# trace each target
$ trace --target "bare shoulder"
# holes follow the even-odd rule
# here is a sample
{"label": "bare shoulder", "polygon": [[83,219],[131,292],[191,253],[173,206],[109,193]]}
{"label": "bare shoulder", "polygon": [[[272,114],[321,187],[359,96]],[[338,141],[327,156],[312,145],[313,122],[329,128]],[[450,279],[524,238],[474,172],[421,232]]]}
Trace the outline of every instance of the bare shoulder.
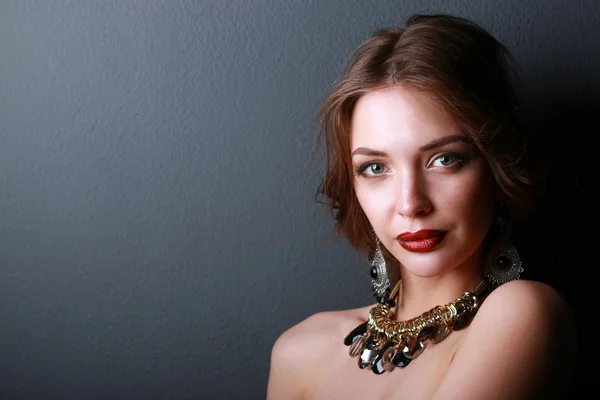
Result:
{"label": "bare shoulder", "polygon": [[[343,328],[353,321],[357,321],[356,314],[356,310],[346,310],[344,311],[331,311],[321,312],[314,314],[285,331],[276,341],[273,347],[273,355],[279,359],[293,357],[288,361],[302,359],[305,363],[299,363],[295,362],[292,364],[302,367],[312,357],[319,358],[323,357],[323,351],[327,352],[333,344],[340,342]],[[308,348],[319,350],[319,356],[313,355],[318,352],[307,352]]]}
{"label": "bare shoulder", "polygon": [[283,332],[277,339],[272,350],[267,396],[268,399],[278,399],[283,398],[290,399],[301,398],[305,390],[317,382],[321,373],[321,369],[327,367],[323,365],[323,360],[329,360],[343,344],[343,338],[357,325],[366,320],[369,308],[321,312],[314,314]]}
{"label": "bare shoulder", "polygon": [[507,341],[520,336],[529,336],[540,346],[551,347],[558,340],[562,341],[565,350],[568,351],[569,345],[575,341],[575,319],[572,311],[561,294],[551,286],[540,282],[524,280],[517,280],[502,285],[494,290],[483,303],[473,323],[474,327],[472,335],[488,335],[492,333]]}
{"label": "bare shoulder", "polygon": [[500,286],[492,291],[481,307],[481,314],[495,314],[498,312],[506,312],[507,306],[511,306],[515,307],[523,313],[544,311],[543,315],[552,317],[563,318],[570,318],[571,311],[561,294],[552,287],[546,284],[540,282],[527,280],[515,280]]}
{"label": "bare shoulder", "polygon": [[[452,380],[469,373],[471,377],[468,392],[473,398],[500,399],[504,398],[519,399],[557,399],[568,398],[567,392],[572,378],[571,374],[575,358],[576,334],[573,314],[563,297],[552,287],[536,281],[519,280],[506,283],[492,291],[482,304],[471,324],[440,387],[440,393],[446,391],[445,398],[449,398],[448,391],[452,392]],[[455,393],[456,397],[465,398],[465,392]]]}

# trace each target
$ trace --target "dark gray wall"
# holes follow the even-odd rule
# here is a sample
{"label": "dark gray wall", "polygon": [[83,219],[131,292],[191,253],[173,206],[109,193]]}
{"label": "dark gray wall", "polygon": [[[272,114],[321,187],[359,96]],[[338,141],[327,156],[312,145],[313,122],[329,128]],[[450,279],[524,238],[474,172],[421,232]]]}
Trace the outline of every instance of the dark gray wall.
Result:
{"label": "dark gray wall", "polygon": [[[587,134],[585,122],[597,115],[600,41],[596,32],[600,9],[596,1],[347,1],[216,0],[60,1],[0,0],[0,399],[188,399],[262,399],[265,395],[271,345],[285,329],[316,311],[354,307],[371,302],[366,264],[341,241],[334,239],[331,220],[312,198],[324,166],[312,160],[314,112],[351,51],[378,26],[401,24],[410,13],[420,11],[449,12],[477,20],[508,46],[522,63],[525,100],[544,128],[563,127],[567,139],[549,141],[556,154],[566,158],[575,133]],[[578,176],[579,164],[573,159],[557,166],[553,185],[567,185],[570,195],[545,204],[552,228],[571,221],[564,207],[574,212],[585,177]],[[541,239],[531,246],[545,246],[542,256],[560,265],[560,249]],[[565,276],[564,271],[552,267],[555,276]]]}

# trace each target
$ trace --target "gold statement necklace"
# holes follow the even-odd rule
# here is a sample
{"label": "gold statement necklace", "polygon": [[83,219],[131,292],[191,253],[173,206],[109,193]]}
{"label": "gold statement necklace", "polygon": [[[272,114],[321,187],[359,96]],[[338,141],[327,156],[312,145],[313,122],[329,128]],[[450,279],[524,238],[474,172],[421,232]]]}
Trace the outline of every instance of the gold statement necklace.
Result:
{"label": "gold statement necklace", "polygon": [[[385,302],[376,306],[370,310],[368,320],[351,331],[344,340],[344,344],[350,347],[349,353],[351,357],[358,357],[358,366],[362,369],[369,367],[376,374],[390,372],[397,367],[405,367],[423,352],[428,342],[439,343],[448,336],[451,331],[461,329],[468,325],[474,316],[483,298],[490,291],[490,287],[485,280],[480,282],[476,289],[472,292],[466,292],[451,303],[437,306],[410,320],[400,321],[395,321],[395,313],[392,309],[393,303]],[[393,300],[397,297],[400,285],[400,280],[390,294],[389,298]]]}

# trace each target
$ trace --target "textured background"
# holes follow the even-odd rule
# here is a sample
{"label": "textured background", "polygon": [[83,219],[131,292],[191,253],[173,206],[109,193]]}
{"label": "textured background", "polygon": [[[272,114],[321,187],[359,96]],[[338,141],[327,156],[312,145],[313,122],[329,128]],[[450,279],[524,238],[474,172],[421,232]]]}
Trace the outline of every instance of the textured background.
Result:
{"label": "textured background", "polygon": [[597,133],[600,45],[596,24],[600,17],[599,2],[546,0],[427,1],[289,0],[0,1],[0,399],[262,399],[265,395],[271,346],[282,331],[317,311],[361,306],[371,302],[366,263],[333,235],[332,221],[313,197],[324,166],[313,159],[314,113],[351,51],[377,27],[400,24],[413,12],[448,12],[476,20],[507,45],[521,62],[524,101],[547,144],[546,153],[553,162],[549,184],[551,197],[543,205],[538,232],[531,235],[523,255],[529,272],[557,286],[579,311],[572,276],[586,277],[586,253],[577,234],[590,225],[591,214],[585,206],[585,162],[594,160],[596,148],[588,144]]}

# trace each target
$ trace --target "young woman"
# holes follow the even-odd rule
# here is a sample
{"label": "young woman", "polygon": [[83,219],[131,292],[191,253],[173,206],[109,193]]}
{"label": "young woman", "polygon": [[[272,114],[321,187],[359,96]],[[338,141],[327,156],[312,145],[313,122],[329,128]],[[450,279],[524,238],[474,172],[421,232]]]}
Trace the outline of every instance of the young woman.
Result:
{"label": "young woman", "polygon": [[468,20],[446,15],[416,15],[408,20],[405,28],[381,29],[358,48],[320,110],[321,128],[327,151],[327,172],[319,189],[332,207],[339,231],[353,247],[371,257],[371,276],[376,302],[361,309],[317,313],[289,329],[274,343],[267,396],[268,400],[289,399],[507,399],[568,398],[575,335],[570,310],[558,292],[546,284],[520,278],[524,267],[509,236],[532,208],[535,179],[529,168],[524,135],[508,50],[483,29]]}

